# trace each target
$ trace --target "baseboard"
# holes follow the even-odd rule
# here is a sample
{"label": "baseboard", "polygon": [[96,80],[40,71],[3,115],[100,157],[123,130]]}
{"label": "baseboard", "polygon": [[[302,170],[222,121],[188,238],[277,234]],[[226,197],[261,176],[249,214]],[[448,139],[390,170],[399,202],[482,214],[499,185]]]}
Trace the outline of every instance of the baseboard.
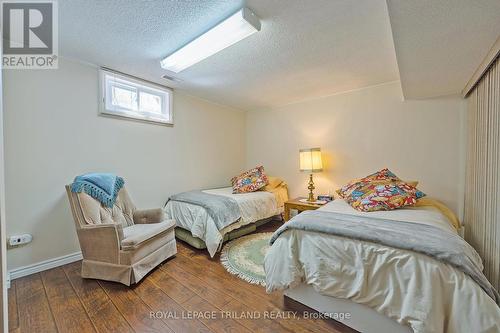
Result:
{"label": "baseboard", "polygon": [[13,269],[9,271],[10,279],[12,280],[29,275],[57,267],[83,259],[82,258],[82,252],[76,252],[74,253],[59,257],[50,259],[33,264]]}

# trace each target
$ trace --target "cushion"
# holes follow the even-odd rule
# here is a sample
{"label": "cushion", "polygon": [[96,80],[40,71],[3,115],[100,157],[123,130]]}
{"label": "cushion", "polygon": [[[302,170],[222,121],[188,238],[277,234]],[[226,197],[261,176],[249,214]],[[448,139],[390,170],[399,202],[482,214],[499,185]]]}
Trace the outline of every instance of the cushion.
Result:
{"label": "cushion", "polygon": [[133,219],[133,214],[136,209],[129,196],[125,187],[122,187],[119,192],[113,207],[106,207],[98,201],[87,194],[85,192],[75,193],[82,211],[83,216],[87,224],[103,224],[115,223],[126,227],[134,224]]}
{"label": "cushion", "polygon": [[233,189],[233,194],[243,193],[254,192],[266,186],[269,182],[268,177],[265,175],[263,166],[259,166],[245,172],[238,176],[232,178],[231,181]]}
{"label": "cushion", "polygon": [[461,224],[458,218],[455,213],[448,208],[445,204],[433,198],[425,197],[427,198],[423,198],[419,199],[415,205],[415,207],[423,207],[428,206],[433,207],[437,209],[444,215],[445,215],[450,222],[455,228],[457,230],[461,229]]}
{"label": "cushion", "polygon": [[99,202],[84,192],[76,193],[72,192],[76,198],[81,210],[85,223],[89,225],[107,223],[105,224],[114,223],[108,213],[107,213]]}
{"label": "cushion", "polygon": [[400,208],[406,206],[415,205],[417,200],[426,195],[416,188],[418,181],[407,182],[403,181],[387,168],[385,168],[370,175],[363,178],[353,180],[337,191],[340,197],[344,198],[353,208],[362,211],[390,210]]}
{"label": "cushion", "polygon": [[143,242],[148,240],[167,230],[172,229],[175,225],[175,220],[167,220],[158,223],[146,224],[137,224],[127,227],[123,228],[123,234],[124,238],[121,242],[121,246],[123,250],[135,249],[139,245]]}
{"label": "cushion", "polygon": [[414,205],[417,203],[417,199],[422,198],[425,194],[413,186],[402,181],[394,181],[388,180],[384,183],[381,182],[362,185],[356,188],[346,197],[346,201],[354,208],[357,210],[366,212],[384,210],[391,210]]}
{"label": "cushion", "polygon": [[356,188],[362,185],[372,184],[379,183],[384,183],[388,181],[403,182],[411,185],[415,187],[418,185],[418,181],[403,181],[400,179],[392,172],[389,169],[385,168],[370,175],[363,178],[358,178],[351,181],[337,190],[337,194],[342,198],[346,198]]}
{"label": "cushion", "polygon": [[284,184],[284,181],[280,178],[271,176],[267,176],[268,180],[268,184],[265,187],[261,188],[261,190],[266,191],[270,191],[275,189],[279,187]]}
{"label": "cushion", "polygon": [[352,191],[356,188],[362,185],[366,185],[372,183],[379,182],[377,181],[395,180],[399,181],[400,179],[391,172],[386,168],[362,178],[355,179],[351,181],[347,184],[341,187],[337,192],[341,198],[345,198],[349,196]]}
{"label": "cushion", "polygon": [[133,216],[134,224],[142,224],[155,223],[162,222],[165,218],[165,211],[160,208],[156,209],[134,210]]}

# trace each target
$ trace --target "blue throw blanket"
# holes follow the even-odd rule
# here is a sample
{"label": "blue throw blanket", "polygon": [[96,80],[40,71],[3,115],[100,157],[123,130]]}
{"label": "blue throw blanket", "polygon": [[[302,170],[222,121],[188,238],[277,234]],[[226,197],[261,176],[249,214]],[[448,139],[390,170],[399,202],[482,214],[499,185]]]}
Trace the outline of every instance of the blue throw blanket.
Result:
{"label": "blue throw blanket", "polygon": [[113,207],[117,197],[118,193],[124,184],[124,180],[122,178],[110,173],[90,173],[78,176],[77,176],[71,186],[71,191],[75,193],[79,193],[83,191],[97,200],[107,207]]}
{"label": "blue throw blanket", "polygon": [[224,196],[211,194],[200,191],[190,191],[173,195],[168,200],[174,201],[183,202],[203,207],[214,221],[219,231],[225,227],[237,221],[241,218],[241,214],[240,209],[237,203],[234,199]]}
{"label": "blue throw blanket", "polygon": [[482,273],[482,262],[480,257],[470,245],[458,235],[433,226],[408,222],[398,221],[367,217],[350,215],[339,213],[319,211],[307,211],[298,215],[277,229],[270,240],[271,246],[285,230],[293,229],[323,233],[364,241],[376,243],[396,248],[418,252],[450,265],[460,270],[472,278],[496,303],[500,305],[500,296]]}

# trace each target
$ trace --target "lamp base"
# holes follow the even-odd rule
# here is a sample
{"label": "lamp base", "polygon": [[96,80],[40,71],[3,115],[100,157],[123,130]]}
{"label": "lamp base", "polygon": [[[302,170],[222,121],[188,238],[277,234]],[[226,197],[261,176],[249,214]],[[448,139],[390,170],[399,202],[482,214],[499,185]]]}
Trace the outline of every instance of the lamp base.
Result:
{"label": "lamp base", "polygon": [[315,188],[313,180],[313,174],[310,174],[310,177],[308,185],[309,193],[307,201],[311,202],[315,202],[316,201],[314,197],[313,191]]}

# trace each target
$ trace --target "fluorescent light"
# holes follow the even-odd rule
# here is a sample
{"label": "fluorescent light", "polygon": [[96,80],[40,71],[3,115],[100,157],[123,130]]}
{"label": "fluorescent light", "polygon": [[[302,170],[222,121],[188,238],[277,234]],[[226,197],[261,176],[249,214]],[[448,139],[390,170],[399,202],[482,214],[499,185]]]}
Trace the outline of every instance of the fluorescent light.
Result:
{"label": "fluorescent light", "polygon": [[189,67],[247,37],[260,30],[261,25],[257,16],[247,8],[243,8],[194,40],[165,58],[161,62],[161,67],[167,70],[177,73]]}

